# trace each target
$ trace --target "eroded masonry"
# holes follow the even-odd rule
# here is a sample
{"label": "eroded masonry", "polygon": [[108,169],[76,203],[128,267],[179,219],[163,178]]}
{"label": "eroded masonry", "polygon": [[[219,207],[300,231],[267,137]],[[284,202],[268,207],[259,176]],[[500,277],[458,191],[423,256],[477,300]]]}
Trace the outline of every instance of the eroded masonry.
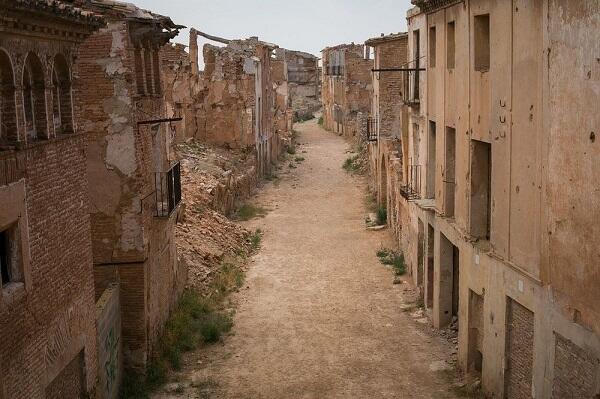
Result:
{"label": "eroded masonry", "polygon": [[[599,54],[600,6],[592,2],[533,1],[501,2],[489,0],[443,1],[413,0],[414,7],[407,12],[408,32],[378,37],[365,41],[374,53],[370,112],[358,136],[368,151],[370,182],[381,206],[387,208],[389,225],[405,255],[413,283],[420,289],[422,300],[434,327],[441,329],[451,324],[458,327],[458,364],[464,372],[481,378],[483,389],[490,397],[523,398],[597,397],[600,393],[600,309],[597,238],[600,194],[594,181],[598,178],[600,153],[596,137],[600,123],[598,111],[600,72]],[[328,49],[324,51],[323,97],[327,129],[339,132],[357,107],[343,98],[353,91],[348,87],[332,105],[330,92],[352,66]]]}

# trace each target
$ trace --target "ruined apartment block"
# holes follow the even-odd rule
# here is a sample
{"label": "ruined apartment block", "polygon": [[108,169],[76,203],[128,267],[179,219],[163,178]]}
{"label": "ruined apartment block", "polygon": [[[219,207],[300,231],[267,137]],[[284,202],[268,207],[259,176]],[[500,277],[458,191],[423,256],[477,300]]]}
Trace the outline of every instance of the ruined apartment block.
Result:
{"label": "ruined apartment block", "polygon": [[0,392],[1,398],[50,398],[83,397],[94,392],[97,376],[97,352],[92,257],[88,208],[88,185],[85,166],[85,130],[73,110],[73,105],[80,99],[74,87],[73,64],[78,45],[103,24],[100,18],[60,1],[43,2],[3,0],[0,4],[2,11],[0,18],[0,202]]}
{"label": "ruined apartment block", "polygon": [[[395,229],[399,226],[397,222],[398,209],[397,204],[392,197],[387,197],[382,194],[388,192],[387,186],[388,182],[386,165],[393,163],[395,168],[400,168],[400,175],[405,171],[400,155],[407,150],[401,146],[408,142],[403,136],[408,130],[408,108],[403,100],[403,93],[406,89],[403,69],[407,63],[407,33],[396,33],[369,39],[365,43],[368,49],[372,49],[373,57],[372,65],[373,69],[373,90],[371,94],[371,110],[366,125],[366,141],[372,175],[369,180],[371,184],[378,182],[383,186],[371,188],[379,194],[377,198],[379,205],[387,209],[391,226]],[[390,193],[396,192],[392,186],[398,184],[398,180],[390,179]]]}
{"label": "ruined apartment block", "polygon": [[403,92],[404,104],[409,107],[407,134],[402,134],[402,168],[385,158],[378,186],[386,200],[397,201],[398,235],[414,283],[422,289],[424,303],[437,329],[458,322],[459,366],[466,372],[481,375],[484,391],[492,397],[527,398],[597,397],[600,393],[600,296],[597,264],[600,254],[595,238],[600,232],[596,220],[600,219],[598,180],[600,152],[596,138],[600,121],[597,106],[600,101],[600,40],[600,5],[596,2],[562,2],[551,0],[521,0],[507,3],[490,0],[444,1],[412,0],[417,6],[408,12],[408,60],[411,71],[403,72],[408,89]]}
{"label": "ruined apartment block", "polygon": [[370,109],[370,93],[372,89],[372,62],[366,55],[364,46],[353,44],[340,45],[333,47],[328,47],[322,50],[322,79],[321,94],[323,109],[323,125],[325,129],[350,137],[357,136],[357,113],[368,114]]}
{"label": "ruined apartment block", "polygon": [[80,48],[76,69],[81,94],[76,108],[81,116],[81,127],[86,131],[87,151],[87,177],[91,183],[89,192],[96,299],[115,283],[119,284],[123,351],[126,367],[143,369],[147,363],[163,326],[185,283],[186,277],[185,265],[177,262],[174,232],[181,198],[180,167],[170,148],[174,133],[171,123],[166,122],[165,105],[162,93],[159,49],[178,33],[179,27],[168,18],[138,8],[130,4],[110,1],[85,2],[85,8],[104,16],[108,24],[87,40]]}

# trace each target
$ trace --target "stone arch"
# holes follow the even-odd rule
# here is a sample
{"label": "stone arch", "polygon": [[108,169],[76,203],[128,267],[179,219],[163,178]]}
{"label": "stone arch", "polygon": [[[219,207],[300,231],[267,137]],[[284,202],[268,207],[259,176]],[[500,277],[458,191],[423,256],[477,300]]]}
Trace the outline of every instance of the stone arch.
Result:
{"label": "stone arch", "polygon": [[18,135],[15,99],[15,83],[13,66],[9,54],[0,48],[0,142],[13,142],[17,141]]}
{"label": "stone arch", "polygon": [[27,56],[25,60],[22,79],[23,93],[23,102],[25,118],[25,131],[28,139],[49,138],[47,122],[45,91],[46,87],[44,76],[44,68],[38,56],[31,51]]}
{"label": "stone arch", "polygon": [[57,54],[54,59],[52,75],[53,114],[54,125],[55,131],[63,133],[71,133],[74,131],[73,124],[72,97],[71,90],[72,90],[70,69],[66,58],[61,54]]}

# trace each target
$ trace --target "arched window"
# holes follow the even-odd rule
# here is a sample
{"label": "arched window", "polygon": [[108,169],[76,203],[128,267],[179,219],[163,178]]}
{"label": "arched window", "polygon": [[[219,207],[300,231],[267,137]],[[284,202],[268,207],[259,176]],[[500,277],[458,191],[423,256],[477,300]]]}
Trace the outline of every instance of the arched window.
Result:
{"label": "arched window", "polygon": [[69,68],[66,59],[59,53],[55,58],[52,78],[53,80],[53,113],[55,128],[56,131],[62,133],[73,133],[72,103],[71,100],[71,82]]}
{"label": "arched window", "polygon": [[23,72],[23,96],[25,116],[25,128],[28,139],[48,138],[48,133],[46,117],[45,87],[43,67],[38,57],[33,53],[29,53],[26,60]]}
{"label": "arched window", "polygon": [[4,51],[0,50],[0,142],[16,142],[18,135],[16,120],[15,93],[15,88],[13,71],[11,62],[9,57]]}

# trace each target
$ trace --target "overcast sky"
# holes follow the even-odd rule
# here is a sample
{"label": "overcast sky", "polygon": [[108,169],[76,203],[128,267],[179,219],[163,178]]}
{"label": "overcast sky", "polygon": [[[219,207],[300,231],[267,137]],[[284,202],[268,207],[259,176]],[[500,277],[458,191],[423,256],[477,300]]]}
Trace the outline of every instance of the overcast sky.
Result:
{"label": "overcast sky", "polygon": [[[361,43],[367,39],[379,35],[406,31],[406,10],[411,7],[410,0],[222,0],[126,0],[151,11],[171,17],[175,23],[195,28],[204,32],[229,39],[257,36],[262,40],[273,43],[285,48],[308,52],[320,57],[320,50],[327,46],[350,42]],[[188,45],[188,30],[186,29],[174,40]],[[200,49],[205,41],[199,40]]]}

